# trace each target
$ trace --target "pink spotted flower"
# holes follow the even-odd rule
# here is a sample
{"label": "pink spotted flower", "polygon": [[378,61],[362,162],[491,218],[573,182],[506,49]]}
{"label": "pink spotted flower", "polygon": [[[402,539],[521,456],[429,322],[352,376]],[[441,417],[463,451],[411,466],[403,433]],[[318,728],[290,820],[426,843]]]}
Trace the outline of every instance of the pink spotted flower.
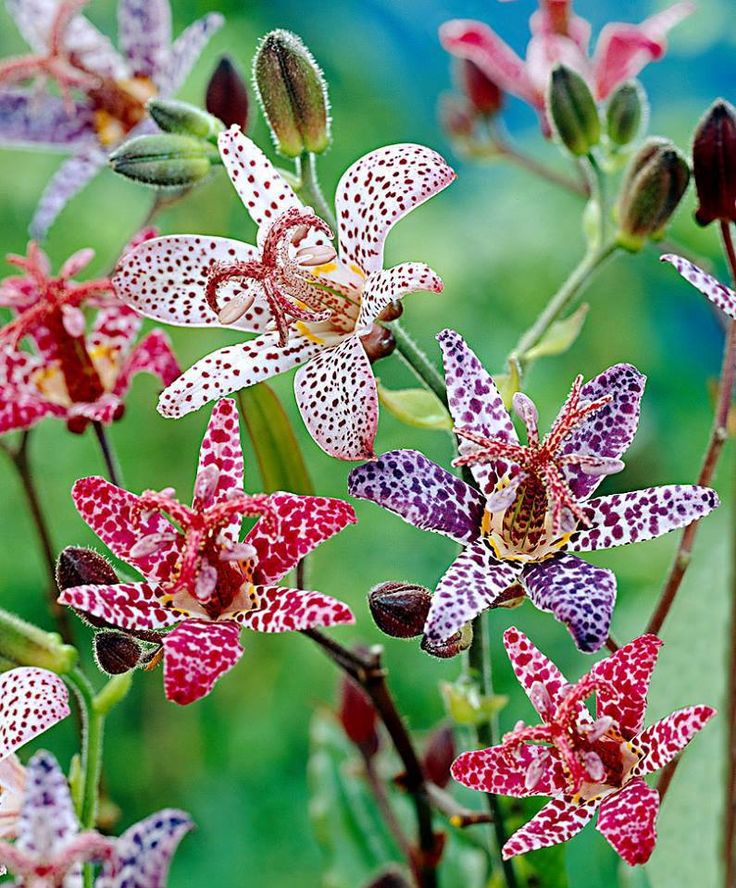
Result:
{"label": "pink spotted flower", "polygon": [[[644,729],[647,691],[662,641],[652,635],[642,635],[597,664],[575,684],[568,684],[558,668],[515,627],[504,633],[504,643],[516,675],[543,723],[529,726],[521,722],[495,747],[460,754],[452,766],[452,777],[472,789],[516,797],[547,796],[552,798],[539,813],[508,840],[502,850],[504,859],[569,840],[585,826],[598,810],[597,828],[628,865],[646,863],[655,847],[659,794],[642,779],[671,761],[716,712],[702,704],[681,709]],[[586,706],[586,699],[596,695],[595,719]]]}
{"label": "pink spotted flower", "polygon": [[338,254],[331,245],[331,228],[302,202],[257,146],[235,127],[219,136],[219,151],[231,180],[258,229],[257,246],[223,238],[189,235],[167,236],[143,244],[122,259],[113,280],[121,298],[144,315],[175,325],[228,328],[261,334],[254,339],[219,349],[196,363],[162,394],[158,410],[167,417],[180,417],[213,400],[301,365],[295,377],[296,400],[306,425],[317,444],[330,455],[353,460],[372,457],[378,418],[378,400],[375,380],[363,340],[376,330],[376,319],[405,293],[420,290],[440,291],[443,283],[431,269],[420,263],[405,263],[383,270],[384,239],[397,220],[451,183],[455,174],[436,152],[418,145],[394,145],[371,152],[349,168],[338,183],[336,202]]}
{"label": "pink spotted flower", "polygon": [[[236,402],[226,399],[216,404],[202,444],[192,506],[177,502],[171,489],[134,495],[94,476],[76,482],[72,496],[82,517],[115,554],[143,574],[144,581],[105,586],[85,585],[64,590],[58,601],[130,633],[174,629],[161,636],[166,697],[183,705],[207,695],[218,678],[236,664],[243,652],[239,639],[242,627],[270,633],[353,622],[349,607],[320,593],[279,586],[279,582],[311,550],[355,520],[353,509],[343,501],[283,493],[249,495],[243,492],[243,462]],[[244,516],[259,519],[241,542],[239,533]]]}
{"label": "pink spotted flower", "polygon": [[580,651],[597,651],[607,638],[616,595],[616,578],[612,571],[589,564],[572,553],[593,551],[651,539],[699,519],[718,505],[717,493],[707,487],[671,485],[597,497],[593,495],[605,475],[622,470],[621,457],[635,436],[645,379],[632,365],[614,365],[585,384],[579,376],[547,436],[540,436],[535,405],[522,392],[514,396],[514,409],[526,427],[527,443],[522,445],[493,380],[459,334],[447,329],[438,336],[443,353],[449,406],[461,452],[455,464],[469,467],[475,486],[471,486],[413,450],[392,451],[350,472],[349,489],[353,495],[376,502],[415,526],[449,536],[465,547],[437,585],[424,631],[433,642],[446,639],[486,608],[517,603],[523,596],[567,625]]}
{"label": "pink spotted flower", "polygon": [[[110,280],[106,278],[82,282],[74,280],[95,254],[84,248],[69,258],[56,276],[51,275],[49,259],[35,243],[30,242],[26,256],[9,256],[7,261],[21,269],[21,275],[5,278],[0,284],[0,304],[10,309],[15,318],[0,330],[0,433],[30,427],[48,415],[65,420],[72,431],[82,431],[90,420],[108,424],[122,415],[125,396],[136,373],[144,371],[156,375],[167,385],[180,373],[166,333],[154,331],[135,344],[142,322],[136,313],[116,299]],[[84,308],[94,311],[94,319],[89,330]],[[30,350],[20,347],[27,340]]]}

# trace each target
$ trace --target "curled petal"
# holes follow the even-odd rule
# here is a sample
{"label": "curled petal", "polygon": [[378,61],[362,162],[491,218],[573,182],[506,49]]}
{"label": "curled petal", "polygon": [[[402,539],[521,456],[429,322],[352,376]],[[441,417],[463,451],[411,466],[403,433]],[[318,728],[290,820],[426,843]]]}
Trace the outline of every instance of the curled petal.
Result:
{"label": "curled petal", "polygon": [[234,619],[247,628],[266,633],[277,633],[289,631],[298,631],[311,628],[354,623],[354,618],[348,606],[337,600],[321,593],[277,586],[256,586],[254,592],[259,603],[255,609],[230,615]]}
{"label": "curled petal", "polygon": [[0,759],[6,758],[26,743],[69,715],[68,692],[63,680],[47,670],[29,667],[18,667],[0,675],[0,705],[3,715],[0,731]]}
{"label": "curled petal", "polygon": [[115,384],[113,393],[121,397],[126,393],[134,376],[140,372],[146,372],[158,377],[164,385],[169,385],[179,376],[181,371],[177,360],[171,348],[171,342],[167,334],[161,330],[154,330],[140,341],[125,361]]}
{"label": "curled petal", "polygon": [[181,619],[181,613],[162,605],[159,597],[162,593],[159,588],[145,583],[123,583],[111,586],[93,585],[86,585],[70,588],[62,591],[58,598],[59,603],[68,605],[85,614],[101,619],[110,624],[124,629],[139,630],[153,630],[173,625]]}
{"label": "curled petal", "polygon": [[244,653],[239,641],[240,626],[230,621],[215,622],[192,620],[187,620],[164,637],[164,686],[167,699],[182,705],[191,703],[208,694],[217,680],[234,666]]}
{"label": "curled petal", "polygon": [[705,705],[696,705],[681,709],[658,721],[641,732],[635,740],[636,744],[643,752],[643,757],[632,770],[632,774],[636,776],[645,775],[661,768],[678,754],[715,714],[715,709]]}
{"label": "curled petal", "polygon": [[714,277],[682,257],[671,254],[665,254],[660,259],[673,265],[682,276],[728,316],[732,319],[736,319],[736,292],[721,283]]}
{"label": "curled petal", "polygon": [[78,835],[78,824],[67,781],[54,756],[43,750],[36,753],[28,763],[26,771],[26,787],[16,843],[18,849],[41,860],[52,860]]}
{"label": "curled petal", "polygon": [[639,778],[633,780],[620,791],[605,798],[601,804],[596,828],[629,866],[646,863],[655,847],[656,841],[656,821],[659,808],[659,793],[655,788],[649,787],[643,779]]}
{"label": "curled petal", "polygon": [[369,332],[372,324],[380,313],[391,303],[401,298],[408,293],[418,291],[442,292],[443,283],[437,274],[429,267],[420,263],[403,263],[388,269],[375,272],[368,276],[362,295],[360,312],[356,328],[357,332],[361,335]]}
{"label": "curled petal", "polygon": [[597,806],[597,802],[587,802],[580,804],[573,804],[561,799],[553,799],[530,821],[514,833],[501,850],[503,858],[508,859],[514,856],[567,841],[575,835],[592,819]]}

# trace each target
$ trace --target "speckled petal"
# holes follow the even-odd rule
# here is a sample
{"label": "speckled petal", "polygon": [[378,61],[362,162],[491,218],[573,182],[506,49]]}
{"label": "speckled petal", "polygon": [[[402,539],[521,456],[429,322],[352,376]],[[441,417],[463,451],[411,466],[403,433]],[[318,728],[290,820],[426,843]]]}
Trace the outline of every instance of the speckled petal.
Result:
{"label": "speckled petal", "polygon": [[728,316],[732,319],[736,319],[736,292],[720,282],[714,277],[682,257],[671,254],[662,255],[661,260],[671,263],[683,277]]}
{"label": "speckled petal", "polygon": [[632,775],[642,776],[661,768],[677,755],[717,712],[707,705],[696,705],[681,709],[669,715],[645,729],[636,738],[635,745],[642,750],[643,756],[639,763],[632,768]]}
{"label": "speckled petal", "polygon": [[655,847],[656,841],[656,822],[659,809],[659,793],[655,788],[649,787],[643,779],[638,778],[633,780],[620,791],[605,798],[601,804],[596,828],[625,862],[631,866],[646,863]]}
{"label": "speckled petal", "polygon": [[425,633],[431,641],[441,641],[447,639],[467,622],[494,604],[497,598],[507,589],[516,582],[519,576],[520,565],[496,560],[487,542],[481,539],[471,544],[459,555],[439,582],[432,599],[432,603],[425,627]]}
{"label": "speckled petal", "polygon": [[32,90],[4,89],[0,91],[0,144],[17,147],[26,146],[37,148],[41,146],[47,149],[68,151],[71,146],[97,143],[91,106],[73,101],[71,106],[58,96],[43,95]]}
{"label": "speckled petal", "polygon": [[267,633],[279,633],[289,631],[297,631],[312,628],[355,623],[354,617],[347,605],[322,593],[278,586],[256,586],[254,590],[260,605],[255,609],[231,615],[246,628]]}
{"label": "speckled petal", "polygon": [[87,338],[88,350],[111,347],[127,351],[140,331],[143,321],[139,314],[132,309],[117,302],[113,304],[108,303],[97,311],[91,331]]}
{"label": "speckled petal", "polygon": [[[200,449],[193,505],[194,510],[203,510],[217,503],[226,501],[231,491],[242,492],[244,483],[244,464],[240,434],[238,407],[234,400],[224,399],[215,404]],[[233,540],[237,539],[242,521],[242,515],[236,515],[225,529]],[[210,479],[212,483],[203,483]]]}
{"label": "speckled petal", "polygon": [[0,760],[5,758],[64,718],[69,715],[68,692],[62,679],[47,670],[30,667],[18,667],[0,675],[0,706],[3,717],[0,726]]}
{"label": "speckled petal", "polygon": [[575,835],[592,819],[597,807],[597,803],[589,802],[578,805],[570,803],[562,799],[553,799],[531,820],[513,834],[501,850],[503,858],[508,859],[514,856],[567,841]]}
{"label": "speckled petal", "polygon": [[165,96],[170,96],[178,92],[212,36],[221,28],[225,20],[220,13],[212,12],[193,23],[182,32],[172,45],[168,64],[158,72],[154,79],[161,92]]}
{"label": "speckled petal", "polygon": [[360,312],[356,328],[360,336],[369,333],[374,319],[392,302],[398,300],[408,293],[418,291],[442,292],[443,282],[432,269],[423,264],[410,262],[398,265],[386,270],[374,272],[367,278],[362,295]]}
{"label": "speckled petal", "polygon": [[164,594],[160,588],[146,583],[121,583],[114,585],[84,585],[63,590],[57,599],[61,604],[68,605],[85,614],[99,618],[122,629],[141,630],[153,630],[174,625],[182,619],[181,613],[163,606],[160,597]]}
{"label": "speckled petal", "polygon": [[554,663],[548,658],[517,628],[511,627],[504,632],[503,641],[516,676],[540,716],[547,722],[550,714],[547,707],[541,706],[538,696],[532,693],[532,688],[540,683],[546,691],[552,708],[561,702],[562,696],[559,691],[567,686],[567,680]]}
{"label": "speckled petal", "polygon": [[26,768],[26,786],[18,829],[17,848],[38,860],[52,860],[62,850],[63,846],[78,836],[78,824],[66,778],[53,755],[41,749],[30,760]]}
{"label": "speckled petal", "polygon": [[[558,758],[552,756],[546,746],[526,745],[509,749],[502,744],[491,748],[463,753],[453,763],[451,771],[453,778],[462,784],[475,790],[521,798],[538,795],[555,795],[565,790],[566,782],[563,768]],[[533,763],[539,761],[539,780],[532,786],[527,786],[526,774]]]}
{"label": "speckled petal", "polygon": [[128,61],[132,74],[142,76],[153,77],[169,63],[171,40],[171,8],[169,0],[120,0],[117,11],[118,19],[118,43]]}
{"label": "speckled petal", "polygon": [[471,542],[478,537],[484,510],[484,499],[481,494],[457,477],[414,450],[396,450],[385,453],[376,460],[354,469],[349,476],[349,491],[352,496],[369,500],[398,515],[409,523],[421,529],[441,533],[461,543]]}
{"label": "speckled petal", "polygon": [[239,641],[241,627],[232,621],[208,622],[189,619],[164,637],[164,686],[167,699],[182,705],[191,703],[207,695],[218,679],[235,665],[244,652]]}
{"label": "speckled petal", "polygon": [[345,171],[338,184],[335,199],[340,259],[346,265],[354,264],[367,274],[383,269],[384,242],[392,226],[409,212],[449,185],[455,177],[455,173],[438,153],[424,146],[412,144],[397,144],[378,149],[364,156]]}
{"label": "speckled petal", "polygon": [[63,162],[46,187],[41,197],[30,226],[31,236],[37,240],[42,240],[64,207],[107,163],[107,154],[96,145],[84,148],[78,153]]}
{"label": "speckled petal", "polygon": [[574,556],[561,555],[537,564],[526,566],[520,578],[531,600],[540,610],[552,613],[559,621],[566,624],[579,650],[588,653],[597,651],[607,639],[616,595],[616,579],[612,571],[596,567]]}
{"label": "speckled petal", "polygon": [[29,428],[48,415],[63,414],[63,408],[51,404],[44,399],[36,387],[30,380],[33,373],[42,366],[38,359],[25,352],[6,348],[0,350],[0,434],[10,431]]}
{"label": "speckled petal", "polygon": [[164,385],[169,385],[179,376],[181,371],[177,360],[172,350],[171,342],[167,334],[161,330],[154,330],[140,341],[133,349],[124,361],[114,386],[113,393],[122,397],[127,391],[135,375],[140,372],[146,372],[158,377]]}

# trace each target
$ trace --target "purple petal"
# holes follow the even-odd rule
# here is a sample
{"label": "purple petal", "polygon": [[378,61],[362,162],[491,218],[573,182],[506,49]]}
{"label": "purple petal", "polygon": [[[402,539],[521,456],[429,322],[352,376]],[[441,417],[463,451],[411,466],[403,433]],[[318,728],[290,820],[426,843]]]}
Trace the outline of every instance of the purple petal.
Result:
{"label": "purple petal", "polygon": [[42,240],[57,217],[68,201],[80,191],[107,163],[107,154],[96,145],[85,148],[81,152],[66,160],[57,171],[45,189],[39,203],[30,226],[30,232],[33,239]]}
{"label": "purple petal", "polygon": [[169,0],[120,0],[118,7],[118,43],[128,61],[133,75],[153,77],[170,63],[171,31],[171,9]]}
{"label": "purple petal", "polygon": [[0,144],[52,148],[66,148],[97,141],[91,107],[80,102],[74,103],[71,109],[65,101],[58,97],[21,90],[5,90],[0,93]]}
{"label": "purple petal", "polygon": [[689,261],[681,257],[671,254],[662,255],[661,260],[672,264],[682,276],[713,303],[732,319],[736,319],[736,292],[718,281],[717,279]]}
{"label": "purple petal", "polygon": [[25,793],[18,830],[17,848],[37,858],[49,860],[54,858],[64,846],[78,834],[78,824],[67,781],[54,756],[43,750],[36,753],[27,764]]}
{"label": "purple petal", "polygon": [[213,12],[196,21],[191,25],[176,39],[171,48],[169,63],[160,71],[155,79],[156,84],[164,95],[173,95],[180,89],[213,34],[221,28],[225,21],[223,16],[219,13]]}

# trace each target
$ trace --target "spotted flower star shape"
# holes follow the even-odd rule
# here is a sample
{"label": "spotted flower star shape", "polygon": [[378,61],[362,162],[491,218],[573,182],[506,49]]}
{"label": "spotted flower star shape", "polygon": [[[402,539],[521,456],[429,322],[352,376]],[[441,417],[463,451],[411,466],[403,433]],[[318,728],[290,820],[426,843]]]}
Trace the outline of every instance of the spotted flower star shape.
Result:
{"label": "spotted flower star shape", "polygon": [[167,417],[180,417],[216,399],[301,365],[295,379],[296,400],[305,423],[316,443],[331,456],[353,460],[371,457],[378,419],[378,402],[375,378],[362,340],[376,330],[376,320],[406,293],[418,290],[440,291],[443,283],[428,266],[410,262],[383,270],[384,241],[391,227],[407,213],[447,186],[455,174],[437,153],[419,145],[393,145],[373,151],[353,164],[339,181],[336,200],[338,254],[331,244],[332,232],[326,223],[303,204],[257,146],[235,127],[219,136],[219,151],[232,183],[258,228],[257,247],[230,239],[189,235],[163,237],[144,244],[124,257],[113,279],[122,299],[146,316],[175,325],[228,328],[261,334],[254,339],[218,350],[196,363],[162,394],[158,410]]}
{"label": "spotted flower star shape", "polygon": [[562,63],[579,72],[588,82],[597,99],[605,99],[622,82],[637,75],[645,65],[662,57],[666,48],[666,34],[695,10],[691,2],[679,2],[652,16],[640,24],[608,23],[601,32],[592,57],[588,49],[591,32],[590,23],[573,13],[572,0],[540,0],[538,9],[530,19],[531,38],[528,44],[524,61],[485,22],[457,19],[446,22],[440,27],[440,39],[444,48],[454,56],[472,61],[501,89],[524,100],[539,111],[546,131],[549,127],[544,111],[550,73],[556,64]]}
{"label": "spotted flower star shape", "polygon": [[[31,54],[0,62],[0,144],[39,146],[73,153],[48,184],[30,227],[33,237],[42,238],[65,204],[107,163],[108,152],[127,137],[155,129],[144,105],[152,96],[170,97],[178,91],[212,34],[224,24],[222,16],[213,12],[189,26],[176,40],[172,40],[170,0],[120,0],[118,7],[119,50],[80,13],[89,0],[5,0],[8,10],[31,49]],[[59,94],[48,88],[53,83]]]}
{"label": "spotted flower star shape", "polygon": [[[238,638],[243,627],[270,633],[353,622],[348,606],[321,593],[276,585],[308,552],[355,520],[353,509],[341,500],[281,493],[249,495],[243,492],[243,461],[235,401],[224,399],[215,406],[201,449],[192,507],[179,503],[170,489],[134,495],[96,477],[81,479],[73,488],[73,498],[81,516],[118,557],[135,567],[146,581],[105,586],[87,585],[64,590],[58,601],[135,635],[177,627],[161,636],[166,697],[183,705],[208,694],[217,679],[236,664],[243,652]],[[241,542],[240,529],[244,516],[259,519]]]}
{"label": "spotted flower star shape", "polygon": [[[568,684],[558,668],[515,627],[504,633],[504,644],[516,675],[543,723],[527,727],[522,721],[494,747],[461,754],[451,767],[454,779],[475,790],[518,797],[548,796],[553,799],[529,822],[510,837],[502,849],[503,859],[569,840],[599,812],[597,828],[628,865],[646,863],[655,847],[659,794],[642,779],[671,761],[716,712],[702,704],[681,709],[644,729],[648,687],[662,641],[653,635],[642,635],[597,664],[574,685]],[[585,701],[595,695],[595,719]]]}
{"label": "spotted flower star shape", "polygon": [[[109,278],[77,283],[75,279],[93,257],[93,251],[86,249],[77,252],[64,263],[57,276],[51,274],[48,258],[35,243],[31,242],[26,256],[9,256],[7,261],[21,269],[21,275],[5,278],[0,284],[0,304],[11,309],[15,318],[0,330],[0,433],[30,427],[47,416],[64,419],[73,431],[82,431],[90,420],[108,424],[122,415],[125,396],[135,375],[144,371],[158,376],[164,384],[170,383],[180,372],[166,334],[157,329],[135,344],[143,320],[136,313],[116,299]],[[94,320],[88,332],[84,308],[94,309]],[[30,343],[31,350],[18,347],[26,340]]]}
{"label": "spotted flower star shape", "polygon": [[719,504],[717,494],[707,487],[671,485],[605,496],[593,496],[603,477],[624,467],[620,459],[635,435],[645,378],[631,365],[615,365],[584,384],[579,376],[548,435],[540,438],[536,409],[528,397],[520,393],[514,397],[514,409],[527,428],[527,444],[522,445],[493,380],[457,332],[446,330],[438,336],[443,353],[449,405],[461,451],[455,464],[468,466],[476,486],[471,486],[413,450],[396,450],[350,472],[349,489],[354,496],[374,501],[415,526],[443,534],[466,546],[437,586],[425,628],[429,640],[443,641],[486,608],[517,603],[525,594],[539,608],[567,625],[580,651],[597,651],[607,639],[616,593],[616,578],[610,570],[594,566],[571,553],[598,550],[654,538],[703,517]]}

